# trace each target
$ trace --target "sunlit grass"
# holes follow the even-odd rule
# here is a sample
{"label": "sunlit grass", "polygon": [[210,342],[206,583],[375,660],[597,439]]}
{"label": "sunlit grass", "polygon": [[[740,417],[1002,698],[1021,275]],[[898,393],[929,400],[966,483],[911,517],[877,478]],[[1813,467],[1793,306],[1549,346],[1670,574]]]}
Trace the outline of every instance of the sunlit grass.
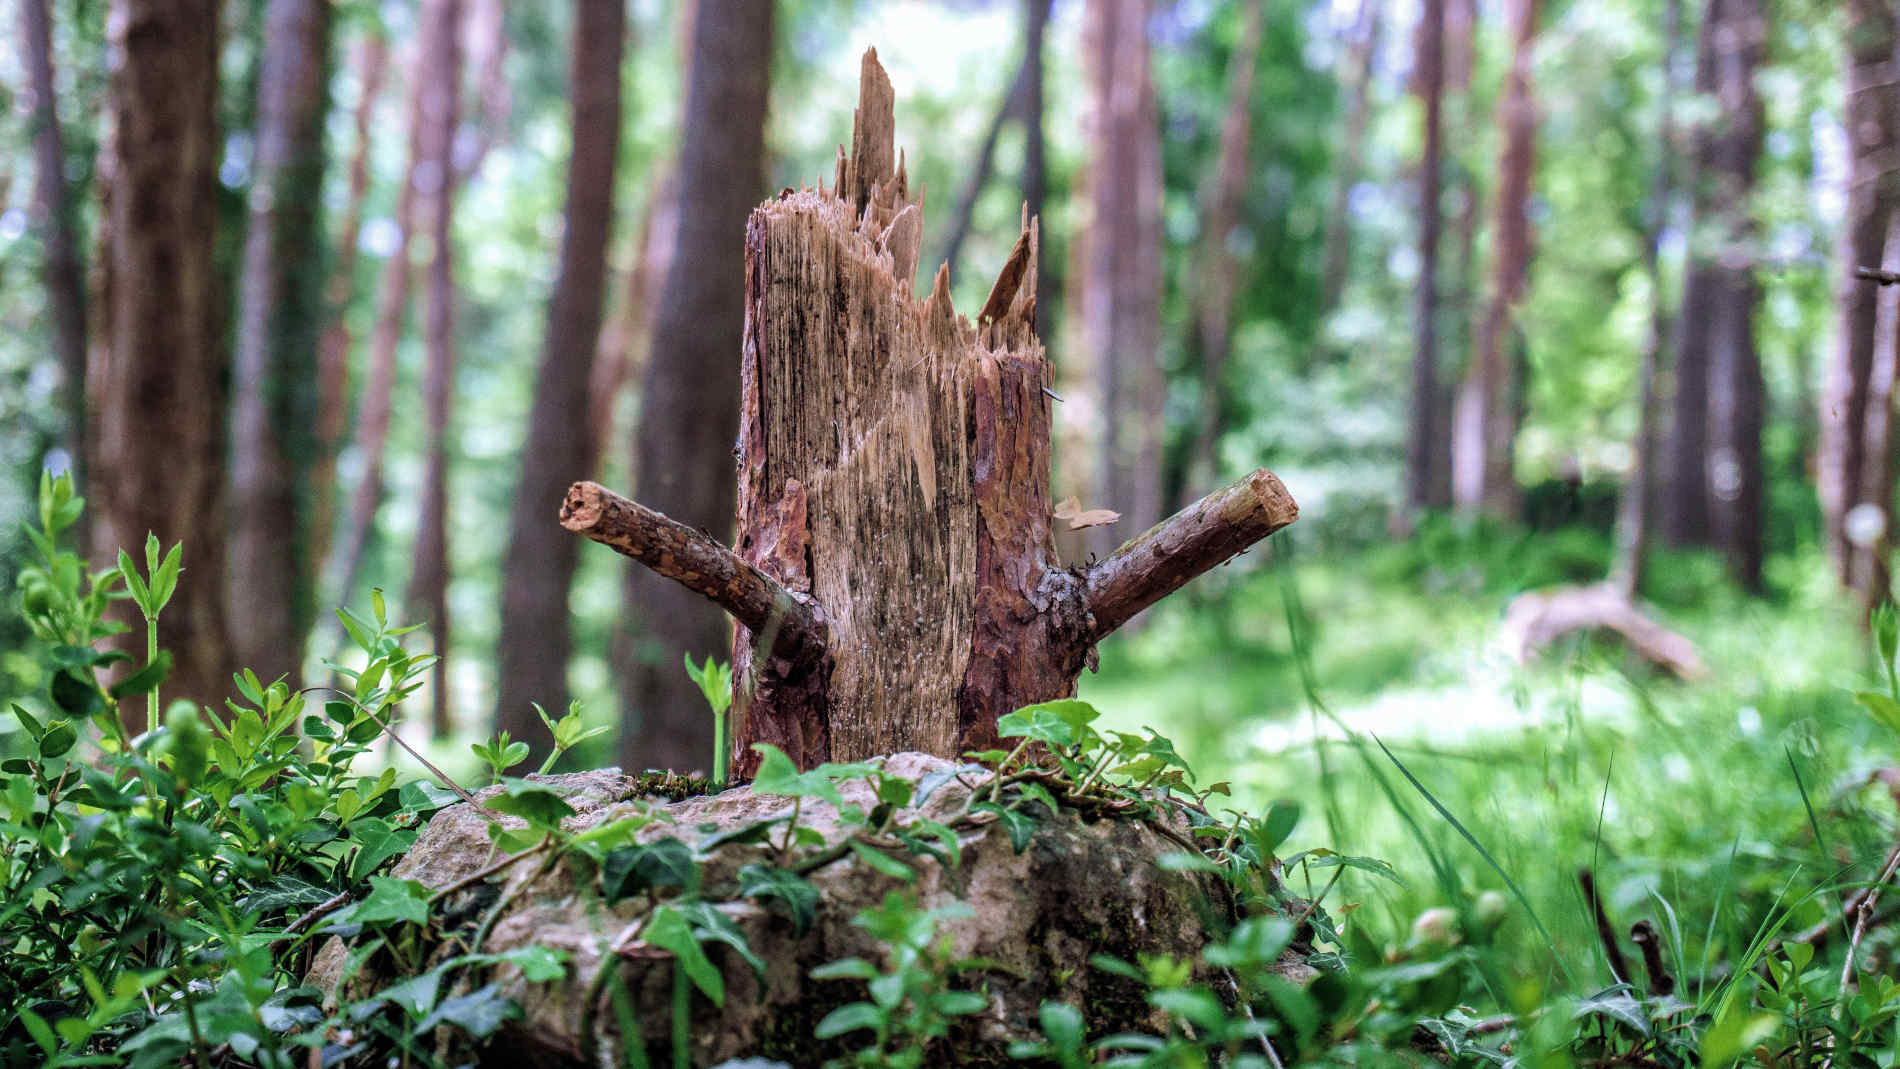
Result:
{"label": "sunlit grass", "polygon": [[[1694,685],[1659,675],[1607,642],[1571,640],[1528,667],[1513,663],[1496,639],[1511,594],[1583,569],[1573,562],[1536,561],[1525,543],[1463,541],[1425,551],[1274,561],[1192,605],[1165,610],[1137,637],[1104,651],[1104,672],[1082,686],[1116,726],[1150,725],[1175,738],[1204,781],[1231,781],[1236,808],[1259,812],[1271,799],[1297,800],[1306,814],[1289,847],[1322,846],[1390,861],[1407,880],[1403,888],[1352,873],[1328,904],[1358,904],[1351,917],[1385,946],[1403,942],[1414,917],[1434,905],[1464,909],[1481,890],[1508,890],[1486,855],[1516,884],[1551,933],[1549,946],[1520,910],[1499,934],[1497,963],[1509,977],[1548,989],[1595,990],[1611,980],[1576,875],[1589,866],[1618,930],[1646,917],[1667,934],[1672,905],[1687,945],[1667,948],[1693,971],[1739,964],[1767,922],[1799,930],[1824,919],[1843,879],[1868,879],[1892,842],[1894,802],[1868,775],[1895,761],[1900,744],[1856,707],[1851,692],[1871,679],[1867,643],[1832,591],[1823,563],[1811,557],[1780,562],[1775,600],[1748,600],[1712,581],[1716,571],[1695,558],[1669,559],[1656,585],[1668,623],[1696,639],[1713,671]],[[1301,683],[1300,656],[1310,658],[1313,694]],[[1433,800],[1469,832],[1470,840],[1434,809]]]}

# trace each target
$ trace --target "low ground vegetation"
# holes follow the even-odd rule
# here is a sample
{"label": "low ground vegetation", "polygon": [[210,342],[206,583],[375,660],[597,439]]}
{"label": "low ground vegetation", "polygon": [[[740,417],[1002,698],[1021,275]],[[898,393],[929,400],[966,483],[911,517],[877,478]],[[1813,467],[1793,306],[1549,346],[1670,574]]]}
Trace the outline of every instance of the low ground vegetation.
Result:
{"label": "low ground vegetation", "polygon": [[[1788,567],[1779,606],[1733,599],[1699,559],[1660,569],[1656,600],[1709,654],[1716,681],[1691,688],[1642,673],[1612,649],[1580,641],[1525,672],[1493,665],[1482,650],[1501,595],[1539,582],[1587,578],[1603,547],[1588,535],[1511,543],[1449,526],[1351,569],[1293,558],[1154,622],[1083,697],[1019,711],[1001,724],[1009,749],[972,756],[992,786],[949,822],[894,823],[893,813],[930,786],[855,764],[801,773],[770,751],[751,790],[792,799],[792,816],[762,829],[780,856],[727,888],[693,880],[708,843],[634,840],[638,817],[574,835],[563,830],[561,796],[513,775],[523,755],[512,739],[488,739],[475,754],[485,774],[463,785],[383,741],[430,662],[406,651],[378,596],[367,614],[340,615],[356,649],[330,688],[297,692],[239,671],[221,716],[177,704],[132,735],[121,713],[155,707],[166,669],[161,615],[181,576],[160,545],[96,572],[60,544],[82,508],[67,481],[44,480],[21,607],[46,673],[42,700],[13,707],[0,736],[0,935],[12,962],[0,980],[0,1060],[9,1065],[467,1065],[520,1011],[489,978],[504,970],[553,983],[571,964],[549,949],[483,950],[495,908],[452,917],[449,893],[387,874],[433,812],[496,780],[493,875],[560,856],[592,868],[591,893],[645,901],[633,944],[675,964],[672,1006],[647,1013],[606,979],[601,1001],[618,1034],[650,1038],[615,1050],[623,1064],[690,1065],[690,1011],[725,998],[722,970],[746,969],[749,950],[708,904],[733,895],[768,903],[795,926],[813,905],[799,867],[838,846],[803,842],[796,803],[862,780],[880,800],[844,848],[899,879],[921,865],[956,865],[956,820],[999,821],[1021,849],[1058,814],[1131,821],[1184,813],[1193,833],[1165,863],[1217,874],[1239,908],[1210,917],[1209,943],[1197,959],[1095,957],[1088,966],[1132,984],[1153,1027],[1109,1032],[1084,1007],[1049,1001],[1010,1058],[1043,1065],[1250,1066],[1384,1062],[1566,1065],[1893,1064],[1900,1007],[1882,887],[1895,870],[1896,625],[1881,615],[1871,664],[1852,622],[1813,609],[1801,567]],[[859,918],[883,952],[824,964],[813,976],[857,991],[813,1026],[833,1065],[938,1064],[956,1060],[957,1021],[985,1005],[980,964],[952,959],[938,929],[955,918],[898,892]],[[1396,683],[1429,710],[1501,702],[1521,719],[1458,736],[1383,726],[1358,702]],[[395,977],[337,992],[305,984],[308,962],[331,935],[350,939],[345,973]],[[130,597],[149,627],[143,660],[112,651],[106,605]],[[457,954],[423,961],[417,948],[444,929],[467,932]],[[1253,702],[1238,722],[1275,753],[1221,735],[1237,701]],[[582,741],[581,716],[548,721],[563,749]],[[1282,967],[1290,947],[1312,970],[1301,983]]]}

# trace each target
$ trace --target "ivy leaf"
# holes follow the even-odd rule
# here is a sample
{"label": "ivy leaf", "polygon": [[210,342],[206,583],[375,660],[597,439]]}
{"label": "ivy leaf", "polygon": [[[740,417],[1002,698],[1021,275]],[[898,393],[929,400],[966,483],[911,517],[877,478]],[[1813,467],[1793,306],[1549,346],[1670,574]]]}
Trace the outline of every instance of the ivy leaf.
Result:
{"label": "ivy leaf", "polygon": [[445,1000],[415,1026],[413,1033],[420,1036],[442,1024],[452,1024],[461,1028],[474,1038],[483,1039],[495,1032],[505,1021],[521,1017],[524,1013],[520,1006],[502,993],[498,984],[490,983],[473,992]]}
{"label": "ivy leaf", "polygon": [[286,874],[278,877],[238,900],[237,906],[246,912],[262,915],[269,915],[319,903],[331,897],[331,891],[295,876]]}
{"label": "ivy leaf", "polygon": [[915,878],[914,869],[859,840],[852,839],[850,846],[855,855],[869,867],[886,876],[908,882]]}
{"label": "ivy leaf", "polygon": [[1014,852],[1020,854],[1032,840],[1041,822],[1018,808],[1008,808],[995,803],[984,802],[971,806],[972,810],[996,813],[1010,838]]}
{"label": "ivy leaf", "polygon": [[417,881],[372,875],[369,879],[372,889],[370,894],[364,901],[337,913],[336,923],[345,922],[363,924],[383,922],[407,922],[420,925],[426,923],[428,918],[427,888]]}
{"label": "ivy leaf", "polygon": [[662,906],[655,910],[641,933],[641,939],[649,944],[671,952],[694,985],[716,1006],[723,1008],[725,991],[722,976],[705,954],[685,917],[670,907]]}
{"label": "ivy leaf", "polygon": [[769,907],[787,917],[793,924],[796,934],[802,937],[809,932],[815,920],[819,893],[808,880],[787,869],[754,863],[743,866],[737,873],[741,897],[767,900]]}
{"label": "ivy leaf", "polygon": [[765,963],[750,947],[743,932],[733,920],[711,903],[702,900],[675,907],[689,921],[695,936],[702,944],[708,941],[717,941],[729,946],[762,976],[765,972]]}
{"label": "ivy leaf", "polygon": [[574,815],[575,811],[560,794],[546,787],[530,783],[516,781],[509,783],[503,794],[487,802],[487,807],[496,812],[520,817],[533,827],[549,831],[558,830],[562,819]]}
{"label": "ivy leaf", "polygon": [[350,868],[351,880],[359,880],[389,859],[405,851],[412,845],[419,832],[413,828],[395,828],[381,818],[367,817],[358,820],[350,826],[349,839],[359,845],[359,851]]}
{"label": "ivy leaf", "polygon": [[761,764],[752,784],[753,794],[819,798],[841,808],[844,802],[833,781],[821,772],[799,773],[788,757],[776,747],[766,743],[755,743],[752,748],[761,755]]}
{"label": "ivy leaf", "polygon": [[607,854],[601,865],[601,882],[603,893],[609,905],[654,888],[675,887],[690,891],[699,885],[699,871],[690,848],[678,839],[667,837],[645,844],[635,844],[616,848]]}

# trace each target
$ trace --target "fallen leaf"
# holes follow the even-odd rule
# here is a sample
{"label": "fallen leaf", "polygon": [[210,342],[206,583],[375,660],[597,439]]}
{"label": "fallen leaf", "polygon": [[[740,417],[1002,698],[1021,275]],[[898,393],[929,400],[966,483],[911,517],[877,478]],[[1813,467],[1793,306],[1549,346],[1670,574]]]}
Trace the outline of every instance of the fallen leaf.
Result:
{"label": "fallen leaf", "polygon": [[1072,496],[1058,503],[1051,514],[1054,519],[1068,521],[1071,531],[1111,524],[1120,519],[1120,513],[1106,509],[1081,510],[1078,497]]}

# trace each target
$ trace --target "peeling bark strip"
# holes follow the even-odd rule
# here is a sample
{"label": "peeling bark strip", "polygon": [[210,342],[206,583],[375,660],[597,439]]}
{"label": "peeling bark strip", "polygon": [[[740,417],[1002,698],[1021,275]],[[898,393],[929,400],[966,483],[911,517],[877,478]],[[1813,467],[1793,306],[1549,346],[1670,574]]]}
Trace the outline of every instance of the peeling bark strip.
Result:
{"label": "peeling bark strip", "polygon": [[1025,213],[1022,232],[974,324],[951,308],[947,269],[939,268],[927,298],[911,291],[922,234],[921,197],[911,198],[903,158],[894,151],[892,89],[873,52],[866,53],[850,156],[840,153],[835,189],[788,191],[753,211],[747,226],[736,551],[590,483],[575,484],[563,509],[563,525],[614,547],[719,604],[737,619],[732,653],[741,691],[734,767],[741,776],[756,770],[755,741],[776,744],[802,767],[913,749],[945,757],[996,744],[996,718],[1024,705],[1069,695],[1096,642],[1152,603],[1295,519],[1298,509],[1277,479],[1263,470],[1165,520],[1088,573],[1061,567],[1051,534],[1049,366],[1035,331],[1039,228]]}

